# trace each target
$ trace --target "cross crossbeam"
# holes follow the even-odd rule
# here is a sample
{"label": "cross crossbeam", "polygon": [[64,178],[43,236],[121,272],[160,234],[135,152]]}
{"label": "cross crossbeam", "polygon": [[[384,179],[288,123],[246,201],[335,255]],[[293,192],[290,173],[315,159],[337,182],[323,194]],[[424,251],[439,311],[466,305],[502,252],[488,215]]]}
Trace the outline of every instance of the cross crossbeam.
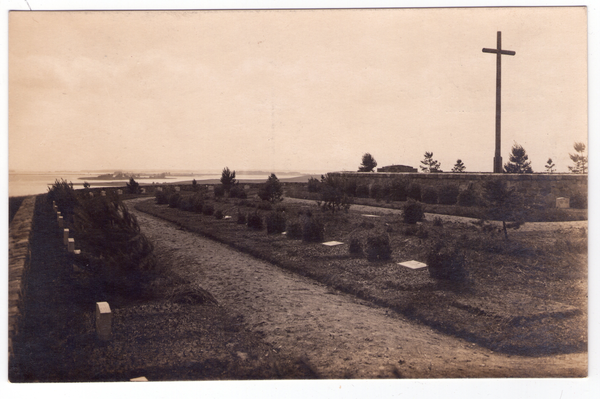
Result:
{"label": "cross crossbeam", "polygon": [[496,133],[495,150],[493,173],[502,173],[503,169],[502,169],[501,144],[501,55],[509,55],[514,56],[517,52],[509,50],[503,50],[501,44],[501,32],[497,31],[497,49],[483,48],[482,51],[486,53],[495,53],[497,57],[496,82],[496,118],[495,135]]}

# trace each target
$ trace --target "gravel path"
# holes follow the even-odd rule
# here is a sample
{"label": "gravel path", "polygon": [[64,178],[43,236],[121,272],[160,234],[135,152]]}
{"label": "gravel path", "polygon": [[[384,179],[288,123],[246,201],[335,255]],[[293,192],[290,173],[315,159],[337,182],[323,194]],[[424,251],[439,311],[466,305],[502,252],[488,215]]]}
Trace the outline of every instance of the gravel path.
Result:
{"label": "gravel path", "polygon": [[538,358],[501,355],[462,340],[441,334],[429,328],[407,320],[393,312],[334,290],[312,280],[291,273],[193,233],[187,232],[170,223],[135,210],[129,201],[130,208],[138,219],[143,231],[154,243],[157,251],[169,251],[174,261],[183,263],[188,277],[212,293],[223,307],[233,315],[243,315],[245,327],[262,335],[275,351],[303,358],[321,378],[353,378],[406,377],[410,378],[473,377],[540,377],[585,376],[587,372],[587,354],[575,354]]}

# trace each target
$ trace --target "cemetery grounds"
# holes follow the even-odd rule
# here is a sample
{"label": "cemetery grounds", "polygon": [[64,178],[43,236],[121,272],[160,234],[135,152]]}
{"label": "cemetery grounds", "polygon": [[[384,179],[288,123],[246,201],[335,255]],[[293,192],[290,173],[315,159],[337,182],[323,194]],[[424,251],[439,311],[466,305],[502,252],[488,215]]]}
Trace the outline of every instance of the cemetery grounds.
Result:
{"label": "cemetery grounds", "polygon": [[[149,297],[134,301],[114,294],[107,295],[114,313],[113,341],[99,345],[93,335],[93,302],[107,299],[106,293],[90,291],[71,269],[53,267],[70,261],[61,253],[52,254],[51,231],[32,246],[45,259],[39,264],[38,289],[29,302],[33,317],[24,327],[24,358],[14,381],[118,381],[146,375],[151,380],[347,378],[560,377],[587,376],[587,228],[510,230],[508,240],[473,223],[433,222],[430,217],[416,226],[404,224],[399,214],[350,209],[349,213],[320,212],[314,203],[286,199],[279,205],[289,220],[307,209],[325,222],[325,240],[345,243],[330,247],[317,243],[307,243],[236,223],[237,212],[258,213],[263,217],[271,211],[257,210],[259,200],[216,199],[208,194],[205,201],[232,218],[222,219],[156,204],[153,198],[136,200],[128,206],[172,222],[168,224],[137,212],[144,233],[155,243],[157,255],[166,272]],[[411,259],[424,262],[434,239],[460,246],[466,255],[469,286],[455,287],[432,279],[426,269],[411,270],[397,264]],[[349,255],[348,243],[351,236],[363,240],[375,231],[388,233],[393,251],[391,260],[370,262],[363,256]],[[194,301],[194,295],[179,295],[181,286],[204,287],[216,301]],[[59,324],[55,318],[57,304],[63,314]],[[43,204],[38,204],[38,217],[44,218]],[[42,280],[55,283],[49,288]]]}

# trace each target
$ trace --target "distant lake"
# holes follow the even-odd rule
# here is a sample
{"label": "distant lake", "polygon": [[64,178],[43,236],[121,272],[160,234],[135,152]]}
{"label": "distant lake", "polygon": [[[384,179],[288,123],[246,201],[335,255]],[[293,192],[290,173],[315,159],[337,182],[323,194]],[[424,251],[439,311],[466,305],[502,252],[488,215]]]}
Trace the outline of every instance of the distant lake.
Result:
{"label": "distant lake", "polygon": [[[9,173],[9,196],[17,196],[42,194],[48,192],[48,187],[52,185],[57,180],[63,179],[73,183],[74,189],[82,189],[84,181],[93,177],[97,177],[100,173],[92,173],[88,174],[67,172],[65,173]],[[170,175],[169,178],[161,179],[135,179],[141,186],[154,183],[174,183],[184,181],[199,180],[220,179],[221,174],[199,174],[194,176],[188,175],[184,176]],[[125,186],[128,180],[87,180],[91,187],[96,187]],[[267,180],[268,175],[240,175],[235,178],[243,180]],[[301,175],[281,175],[280,179],[296,177]]]}

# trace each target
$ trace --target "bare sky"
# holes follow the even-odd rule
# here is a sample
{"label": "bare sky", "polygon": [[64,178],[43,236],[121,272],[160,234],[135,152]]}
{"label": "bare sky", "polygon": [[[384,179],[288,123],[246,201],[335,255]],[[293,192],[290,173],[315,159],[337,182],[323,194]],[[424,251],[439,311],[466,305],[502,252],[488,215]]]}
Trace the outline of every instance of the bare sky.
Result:
{"label": "bare sky", "polygon": [[18,170],[143,169],[246,169],[308,171],[356,170],[364,152],[370,152],[381,166],[395,163],[417,167],[425,151],[432,151],[447,172],[460,157],[470,171],[491,171],[494,151],[495,76],[496,56],[482,52],[482,47],[496,47],[496,31],[503,31],[503,48],[516,51],[516,56],[502,56],[502,155],[506,163],[513,142],[521,143],[529,155],[534,171],[541,172],[550,156],[560,172],[567,172],[574,141],[587,142],[587,19],[585,7],[561,8],[523,8],[254,11],[11,12],[9,19],[9,168]]}

